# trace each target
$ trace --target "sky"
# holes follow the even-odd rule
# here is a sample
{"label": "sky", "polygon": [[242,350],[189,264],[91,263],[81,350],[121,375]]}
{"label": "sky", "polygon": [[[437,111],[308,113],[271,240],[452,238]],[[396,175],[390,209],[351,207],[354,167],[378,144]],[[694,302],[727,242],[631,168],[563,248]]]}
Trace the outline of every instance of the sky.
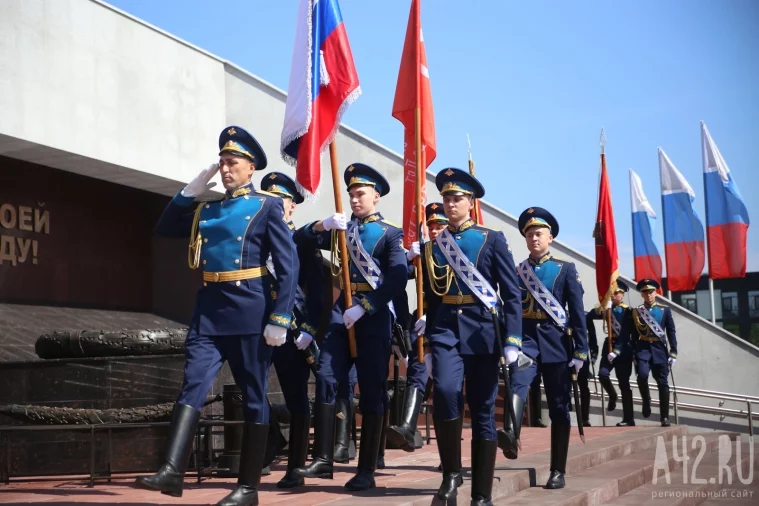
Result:
{"label": "sky", "polygon": [[[549,209],[562,224],[559,240],[593,258],[601,127],[605,128],[607,164],[611,181],[621,272],[634,277],[628,169],[639,173],[646,193],[658,216],[653,236],[662,256],[664,252],[657,148],[662,148],[696,191],[695,209],[704,222],[704,199],[699,120],[704,120],[732,173],[756,225],[748,229],[748,271],[759,270],[759,123],[759,4],[754,0],[653,0],[601,1],[423,0],[422,22],[434,103],[438,154],[430,169],[433,173],[451,166],[467,169],[467,133],[470,134],[477,176],[486,187],[486,200],[516,217],[531,205]],[[209,52],[230,61],[282,89],[287,89],[299,0],[109,0],[111,4]],[[390,115],[408,17],[410,0],[340,0],[340,5],[364,94],[345,113],[344,123],[397,152],[403,152],[403,126]]]}

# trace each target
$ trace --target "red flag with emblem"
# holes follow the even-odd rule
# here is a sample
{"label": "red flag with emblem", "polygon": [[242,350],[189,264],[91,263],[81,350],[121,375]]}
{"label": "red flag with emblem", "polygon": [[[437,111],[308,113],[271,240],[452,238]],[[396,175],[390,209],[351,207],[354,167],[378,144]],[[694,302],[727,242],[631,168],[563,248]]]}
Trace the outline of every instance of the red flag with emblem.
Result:
{"label": "red flag with emblem", "polygon": [[594,232],[596,260],[596,280],[599,300],[602,308],[606,307],[617,284],[616,281],[619,275],[619,269],[618,252],[609,181],[606,166],[605,153],[601,153],[601,172],[598,203],[597,216]]}
{"label": "red flag with emblem", "polygon": [[[412,0],[406,35],[392,112],[392,116],[400,121],[404,126],[404,200],[403,215],[404,245],[408,248],[412,242],[419,240],[417,211],[423,212],[426,201],[425,185],[422,183],[422,210],[416,210],[416,174],[419,169],[423,180],[426,169],[436,157],[435,125],[428,68],[421,24],[421,0]],[[415,148],[415,116],[418,108],[420,115],[419,127],[421,131],[422,151],[422,166],[417,168]]]}

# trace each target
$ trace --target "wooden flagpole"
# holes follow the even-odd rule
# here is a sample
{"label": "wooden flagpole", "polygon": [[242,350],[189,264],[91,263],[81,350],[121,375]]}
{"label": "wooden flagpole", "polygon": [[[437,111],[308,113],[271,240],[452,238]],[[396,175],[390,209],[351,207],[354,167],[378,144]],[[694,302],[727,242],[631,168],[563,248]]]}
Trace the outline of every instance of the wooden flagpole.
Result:
{"label": "wooden flagpole", "polygon": [[[421,123],[421,108],[417,106],[415,109],[415,151],[416,173],[416,186],[415,191],[418,241],[422,247],[421,240],[424,233],[423,223],[425,210],[422,204],[422,186],[425,173],[424,154],[422,148]],[[420,255],[414,259],[416,273],[415,278],[416,282],[417,302],[417,320],[423,316],[423,273],[420,253]],[[417,351],[419,364],[424,362],[424,335],[419,335],[417,341]]]}

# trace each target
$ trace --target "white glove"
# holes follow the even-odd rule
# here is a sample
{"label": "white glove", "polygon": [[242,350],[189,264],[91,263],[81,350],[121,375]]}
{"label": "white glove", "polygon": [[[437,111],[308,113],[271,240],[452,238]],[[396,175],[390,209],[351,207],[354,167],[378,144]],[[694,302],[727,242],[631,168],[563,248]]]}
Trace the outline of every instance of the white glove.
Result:
{"label": "white glove", "polygon": [[201,195],[215,186],[216,186],[216,182],[209,183],[210,179],[218,172],[219,168],[218,163],[214,163],[202,170],[194,179],[193,178],[181,192],[182,195],[186,197],[196,197]]}
{"label": "white glove", "polygon": [[428,379],[432,377],[432,360],[431,353],[426,353],[423,358],[424,358],[424,362],[426,369]]}
{"label": "white glove", "polygon": [[300,350],[305,350],[310,344],[313,340],[313,336],[306,332],[301,331],[299,336],[295,342],[296,348]]}
{"label": "white glove", "polygon": [[337,229],[338,230],[347,230],[347,219],[345,213],[335,213],[330,216],[322,220],[322,225],[324,229],[328,231]]}
{"label": "white glove", "polygon": [[614,360],[617,356],[617,354],[613,352],[612,352],[607,355],[607,359],[610,364],[613,363]]}
{"label": "white glove", "polygon": [[414,329],[418,336],[419,335],[425,335],[426,327],[426,314],[419,319],[417,321],[414,326]]}
{"label": "white glove", "polygon": [[676,359],[673,357],[669,357],[668,359],[668,363],[670,367],[673,367],[675,365]]}
{"label": "white glove", "polygon": [[407,368],[408,366],[408,357],[403,357],[399,347],[398,345],[392,345],[391,349],[393,353],[399,360],[404,362],[406,366]]}
{"label": "white glove", "polygon": [[574,368],[577,374],[580,371],[584,364],[584,361],[576,358],[573,358],[569,364],[568,363],[569,366]]}
{"label": "white glove", "polygon": [[359,305],[356,305],[349,308],[343,313],[343,318],[346,329],[350,329],[361,317],[363,317],[366,312],[363,307]]}
{"label": "white glove", "polygon": [[504,352],[507,364],[508,365],[512,364],[512,363],[516,362],[519,356],[519,351],[518,347],[514,346],[504,346]]}
{"label": "white glove", "polygon": [[287,328],[271,324],[267,324],[265,328],[263,333],[266,343],[271,346],[281,346],[286,342]]}
{"label": "white glove", "polygon": [[406,257],[409,262],[413,261],[416,257],[420,256],[420,244],[417,240],[411,244],[410,248],[406,253]]}

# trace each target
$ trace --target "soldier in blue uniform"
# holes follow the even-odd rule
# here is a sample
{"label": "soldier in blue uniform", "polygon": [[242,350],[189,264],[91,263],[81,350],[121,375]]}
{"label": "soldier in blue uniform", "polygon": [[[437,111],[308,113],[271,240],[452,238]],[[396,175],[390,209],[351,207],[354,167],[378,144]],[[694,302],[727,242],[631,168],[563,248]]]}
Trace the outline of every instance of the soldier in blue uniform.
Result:
{"label": "soldier in blue uniform", "polygon": [[643,296],[644,304],[632,310],[633,327],[637,336],[637,341],[635,352],[637,380],[642,400],[643,417],[647,418],[651,415],[650,394],[648,383],[649,372],[653,372],[654,378],[658,386],[660,406],[660,422],[663,427],[671,426],[668,418],[669,408],[669,387],[668,382],[669,368],[674,366],[677,356],[677,347],[676,330],[672,313],[670,308],[661,306],[656,302],[656,291],[660,285],[655,279],[643,279],[637,283],[637,288]]}
{"label": "soldier in blue uniform", "polygon": [[[416,435],[418,418],[432,366],[432,362],[429,341],[425,342],[424,361],[419,363],[417,349],[418,331],[416,323],[415,327],[411,333],[411,346],[408,357],[406,387],[400,426],[390,426],[387,437],[391,444],[408,452],[413,452],[416,448]],[[439,231],[445,228],[449,221],[445,215],[442,202],[432,202],[425,207],[426,224],[430,235],[430,240],[433,242]],[[421,250],[419,242],[413,242],[407,254],[411,275],[414,271],[413,262],[416,257],[420,255]],[[425,322],[433,319],[424,313]]]}
{"label": "soldier in blue uniform", "polygon": [[[498,389],[499,359],[504,352],[508,363],[516,362],[521,345],[521,326],[519,290],[511,252],[503,233],[476,224],[469,216],[475,198],[483,198],[485,191],[481,184],[466,171],[448,167],[437,175],[436,184],[443,198],[444,211],[450,223],[433,240],[425,244],[424,257],[425,269],[424,278],[429,317],[418,325],[418,330],[431,344],[433,385],[434,422],[444,478],[437,494],[439,499],[447,500],[455,496],[461,483],[461,427],[459,416],[463,410],[462,387],[466,376],[466,397],[472,416],[472,478],[471,505],[490,505],[497,446],[494,407]],[[507,349],[500,350],[498,336],[502,336]],[[493,313],[504,329],[496,329]]]}
{"label": "soldier in blue uniform", "polygon": [[[628,305],[623,302],[625,293],[630,289],[623,280],[617,280],[618,287],[614,292],[611,299],[612,327],[612,346],[609,352],[609,338],[605,338],[601,351],[601,361],[599,367],[598,377],[599,381],[609,397],[607,411],[614,411],[618,397],[610,378],[611,371],[615,369],[622,397],[623,419],[617,426],[634,426],[633,398],[629,380],[632,372],[633,353],[630,337],[632,326],[632,314]],[[604,328],[608,327],[607,318],[608,312],[596,308],[588,312],[586,319],[588,331],[588,337],[592,354],[593,344],[597,342],[594,320],[603,320]]]}
{"label": "soldier in blue uniform", "polygon": [[[308,466],[295,471],[303,477],[331,479],[333,474],[335,406],[338,383],[347,380],[351,366],[355,362],[361,394],[359,405],[362,413],[361,441],[357,474],[344,485],[350,490],[366,490],[375,486],[374,478],[387,402],[386,384],[388,375],[388,361],[391,351],[391,328],[394,316],[390,302],[406,289],[407,277],[406,259],[402,247],[402,229],[384,220],[376,208],[380,198],[390,191],[389,185],[383,176],[367,165],[354,163],[345,170],[344,177],[350,196],[352,219],[347,225],[344,214],[337,214],[305,227],[303,232],[316,238],[323,249],[330,248],[333,243],[332,230],[346,229],[347,245],[351,259],[349,266],[341,266],[350,270],[351,286],[343,288],[352,292],[354,304],[346,310],[342,294],[336,302],[321,350],[316,384],[315,460]],[[355,361],[350,357],[347,328],[355,327],[357,351]]]}
{"label": "soldier in blue uniform", "polygon": [[[203,285],[199,291],[186,342],[186,358],[183,386],[173,412],[166,462],[155,475],[137,478],[137,486],[181,497],[184,476],[203,402],[221,366],[227,361],[243,396],[244,427],[238,486],[217,505],[234,506],[258,504],[258,491],[269,429],[269,408],[266,399],[268,372],[274,347],[283,345],[291,323],[299,263],[289,228],[283,219],[284,213],[281,198],[255,190],[250,180],[253,172],[266,168],[267,159],[258,142],[241,127],[232,126],[225,129],[219,137],[220,161],[197,175],[166,207],[156,227],[158,235],[169,237],[190,237],[189,263],[191,268],[203,267]],[[194,209],[195,199],[216,184],[208,182],[219,170],[226,190],[224,199],[201,203]],[[273,281],[265,264],[271,253],[278,295],[272,298]]]}
{"label": "soldier in blue uniform", "polygon": [[550,255],[550,245],[559,232],[559,223],[547,210],[533,206],[521,214],[518,223],[519,230],[525,237],[530,256],[517,267],[520,282],[523,341],[522,348],[525,354],[537,361],[532,366],[512,372],[511,379],[517,424],[512,430],[499,437],[499,445],[507,458],[517,458],[516,438],[519,433],[525,399],[539,364],[545,388],[551,425],[551,472],[545,488],[554,489],[563,487],[570,433],[570,402],[571,394],[570,367],[579,372],[588,356],[582,284],[574,264]]}
{"label": "soldier in blue uniform", "polygon": [[[297,468],[304,466],[308,449],[308,440],[310,425],[310,410],[308,398],[308,384],[311,368],[309,361],[313,361],[316,354],[314,338],[318,328],[323,306],[324,279],[321,252],[314,240],[308,240],[305,234],[300,234],[296,246],[300,267],[296,292],[293,324],[288,334],[288,341],[282,346],[274,349],[273,363],[278,376],[287,407],[290,414],[290,426],[288,450],[288,461],[286,474],[277,484],[277,488],[293,488],[303,485],[304,479],[293,471]],[[294,232],[295,227],[292,221],[292,215],[298,205],[305,200],[298,190],[295,181],[283,173],[274,172],[262,178],[261,189],[281,197],[284,207],[284,219],[289,229]]]}

